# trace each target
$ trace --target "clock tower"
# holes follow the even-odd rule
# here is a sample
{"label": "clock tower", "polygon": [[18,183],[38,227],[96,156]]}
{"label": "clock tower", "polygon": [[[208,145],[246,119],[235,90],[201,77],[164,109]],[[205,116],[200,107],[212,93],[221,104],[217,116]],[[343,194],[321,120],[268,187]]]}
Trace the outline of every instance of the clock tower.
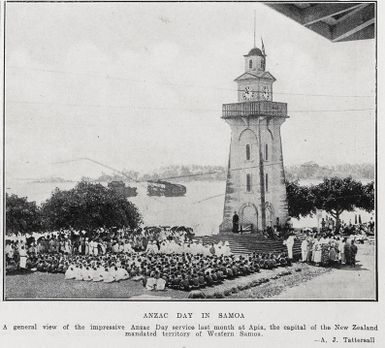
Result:
{"label": "clock tower", "polygon": [[262,42],[262,50],[254,46],[245,57],[245,72],[234,80],[237,84],[238,103],[224,104],[222,108],[222,118],[231,126],[231,139],[223,216],[223,221],[220,227],[220,232],[231,232],[233,225],[232,220],[234,212],[238,213],[240,229],[256,232],[264,230],[270,226],[282,225],[286,222],[288,215],[281,138],[281,126],[287,118],[287,104],[273,101],[273,84],[276,80],[271,73],[265,70],[266,64],[266,55]]}
{"label": "clock tower", "polygon": [[275,79],[269,72],[265,71],[266,55],[264,52],[257,48],[253,48],[247,55],[244,55],[245,61],[245,73],[235,79],[238,85],[238,101],[241,102],[249,101],[272,100],[273,98],[273,91],[272,86]]}

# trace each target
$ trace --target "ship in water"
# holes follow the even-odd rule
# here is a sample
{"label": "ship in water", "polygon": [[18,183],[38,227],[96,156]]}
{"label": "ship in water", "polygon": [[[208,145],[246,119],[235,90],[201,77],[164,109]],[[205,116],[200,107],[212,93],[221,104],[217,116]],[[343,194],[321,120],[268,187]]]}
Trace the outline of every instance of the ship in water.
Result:
{"label": "ship in water", "polygon": [[148,181],[147,192],[148,196],[160,196],[171,197],[184,196],[186,193],[186,188],[184,185],[171,183],[166,181],[158,180],[151,180],[153,181]]}
{"label": "ship in water", "polygon": [[137,190],[137,188],[135,187],[126,186],[124,182],[122,181],[112,181],[108,183],[108,187],[119,193],[120,193],[126,197],[134,197],[138,195]]}

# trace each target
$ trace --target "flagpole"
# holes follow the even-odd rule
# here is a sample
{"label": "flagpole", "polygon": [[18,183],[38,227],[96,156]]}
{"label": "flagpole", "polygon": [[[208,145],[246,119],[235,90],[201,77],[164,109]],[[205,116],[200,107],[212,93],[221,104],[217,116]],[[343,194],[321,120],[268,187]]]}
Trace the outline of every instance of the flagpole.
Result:
{"label": "flagpole", "polygon": [[256,45],[256,10],[254,10],[254,46],[253,46],[255,49]]}

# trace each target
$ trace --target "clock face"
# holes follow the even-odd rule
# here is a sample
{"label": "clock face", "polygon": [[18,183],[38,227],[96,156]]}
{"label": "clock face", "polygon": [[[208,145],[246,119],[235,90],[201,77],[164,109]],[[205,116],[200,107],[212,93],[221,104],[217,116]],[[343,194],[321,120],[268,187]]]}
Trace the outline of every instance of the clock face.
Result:
{"label": "clock face", "polygon": [[269,100],[270,98],[270,94],[269,90],[267,86],[263,86],[261,94],[262,99],[265,100]]}
{"label": "clock face", "polygon": [[245,89],[243,93],[243,99],[246,100],[251,100],[254,96],[254,91],[248,86],[246,87],[245,88]]}

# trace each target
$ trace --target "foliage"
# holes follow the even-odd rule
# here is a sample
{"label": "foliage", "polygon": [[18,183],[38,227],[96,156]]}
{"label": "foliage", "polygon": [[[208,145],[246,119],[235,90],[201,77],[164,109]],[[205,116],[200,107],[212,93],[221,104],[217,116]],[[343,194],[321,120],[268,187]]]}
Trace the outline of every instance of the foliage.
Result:
{"label": "foliage", "polygon": [[361,182],[353,180],[352,177],[341,178],[335,177],[324,178],[323,182],[313,187],[312,189],[315,199],[315,206],[319,209],[325,210],[327,212],[336,219],[338,225],[340,214],[344,211],[351,211],[362,206],[363,199],[366,195],[365,187]]}
{"label": "foliage", "polygon": [[39,208],[36,204],[36,202],[28,202],[26,197],[19,197],[14,194],[6,194],[6,229],[7,233],[14,233],[18,232],[22,233],[38,231],[42,229],[42,223],[41,212]]}
{"label": "foliage", "polygon": [[298,219],[302,216],[312,215],[316,210],[314,202],[314,197],[310,187],[304,186],[299,185],[298,181],[286,181],[286,189],[288,205],[289,215],[290,216]]}
{"label": "foliage", "polygon": [[286,186],[289,214],[292,217],[298,218],[313,214],[318,209],[324,210],[336,219],[339,224],[339,217],[343,211],[352,211],[357,208],[363,209],[369,212],[374,210],[374,183],[372,182],[366,185],[352,179],[352,177],[341,178],[337,177],[325,178],[320,184],[312,186],[302,186],[296,181],[287,181]]}
{"label": "foliage", "polygon": [[363,186],[363,192],[360,201],[358,202],[357,207],[361,208],[367,211],[368,212],[370,212],[374,210],[374,201],[375,197],[374,192],[374,183],[373,181]]}
{"label": "foliage", "polygon": [[81,182],[74,188],[65,192],[56,188],[51,197],[46,202],[42,204],[42,212],[44,216],[47,227],[55,229],[66,228],[73,228],[81,230],[94,230],[103,227],[108,228],[115,227],[119,228],[124,227],[136,228],[142,222],[141,217],[137,208],[134,204],[126,200],[126,198],[114,190],[99,184],[94,184],[86,182]]}

